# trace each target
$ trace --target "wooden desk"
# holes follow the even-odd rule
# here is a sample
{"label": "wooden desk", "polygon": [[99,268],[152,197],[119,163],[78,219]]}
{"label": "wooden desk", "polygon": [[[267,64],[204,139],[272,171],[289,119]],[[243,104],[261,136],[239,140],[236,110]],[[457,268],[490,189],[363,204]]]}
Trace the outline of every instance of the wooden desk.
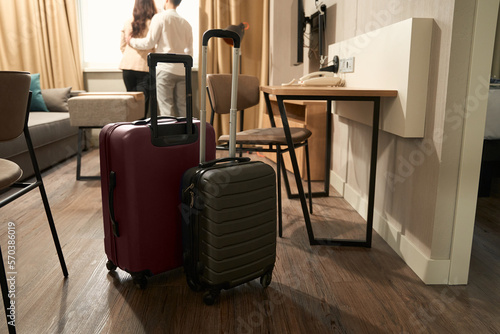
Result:
{"label": "wooden desk", "polygon": [[[262,86],[268,112],[272,114],[272,109],[269,95],[274,95],[277,99],[281,118],[288,145],[290,149],[290,156],[297,185],[298,193],[302,208],[310,245],[328,245],[351,246],[371,247],[373,219],[378,139],[380,112],[380,101],[382,97],[397,97],[397,90],[388,90],[341,87],[313,87],[291,86]],[[315,238],[312,228],[304,191],[301,180],[300,173],[290,131],[290,127],[285,106],[284,100],[306,100],[327,101],[327,106],[325,168],[324,192],[312,194],[316,196],[329,196],[330,179],[329,175],[332,145],[331,141],[332,133],[332,124],[331,101],[369,101],[373,103],[372,143],[371,153],[367,221],[366,236],[365,240],[327,239]]]}

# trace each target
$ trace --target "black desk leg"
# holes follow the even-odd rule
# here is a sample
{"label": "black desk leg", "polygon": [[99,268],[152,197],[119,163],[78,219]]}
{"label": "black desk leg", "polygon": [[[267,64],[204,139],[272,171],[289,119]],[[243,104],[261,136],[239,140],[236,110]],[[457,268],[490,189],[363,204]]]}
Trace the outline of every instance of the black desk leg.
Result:
{"label": "black desk leg", "polygon": [[332,150],[332,139],[333,141],[332,134],[332,100],[328,100],[327,103],[326,127],[326,137],[325,168],[325,172],[324,191],[327,198],[329,196],[330,178],[330,166]]}
{"label": "black desk leg", "polygon": [[307,208],[307,205],[303,187],[301,178],[294,147],[291,134],[290,128],[287,117],[283,99],[282,97],[277,97],[278,104],[281,117],[286,138],[291,161],[298,191],[299,197],[301,204],[304,217],[309,240],[310,244],[314,244],[314,238],[309,212]]}
{"label": "black desk leg", "polygon": [[[315,238],[311,223],[311,219],[307,207],[306,199],[301,179],[296,156],[292,140],[290,128],[286,113],[283,96],[277,96],[278,105],[288,146],[290,147],[289,151],[295,178],[297,184],[298,194],[301,204],[305,222],[310,245],[348,246],[365,247],[371,248],[374,211],[374,203],[376,176],[376,169],[377,159],[380,111],[380,97],[368,98],[357,97],[341,98],[333,98],[328,101],[327,132],[326,172],[325,178],[328,183],[327,185],[325,181],[325,192],[329,186],[329,178],[331,154],[332,146],[331,142],[332,128],[331,104],[332,100],[358,100],[371,101],[374,103],[373,110],[372,139],[369,178],[368,203],[366,234],[365,240],[333,239],[319,238]],[[269,94],[265,94],[267,100]],[[288,97],[293,99],[296,97]]]}
{"label": "black desk leg", "polygon": [[372,237],[374,210],[375,185],[376,181],[376,172],[378,149],[379,120],[380,116],[380,97],[374,99],[373,119],[372,130],[372,140],[371,155],[369,183],[368,202],[367,222],[366,237],[366,247],[371,247]]}

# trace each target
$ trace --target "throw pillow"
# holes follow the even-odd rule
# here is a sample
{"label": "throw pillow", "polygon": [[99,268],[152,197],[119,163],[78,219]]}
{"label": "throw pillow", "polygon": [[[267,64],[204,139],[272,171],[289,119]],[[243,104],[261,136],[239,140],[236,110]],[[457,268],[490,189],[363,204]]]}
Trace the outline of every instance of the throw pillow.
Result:
{"label": "throw pillow", "polygon": [[48,110],[41,93],[40,82],[40,75],[41,74],[37,73],[35,74],[31,74],[31,80],[30,89],[32,92],[30,111],[48,111]]}
{"label": "throw pillow", "polygon": [[68,100],[71,94],[71,86],[66,88],[62,88],[42,89],[41,92],[45,103],[49,111],[56,112],[68,112]]}

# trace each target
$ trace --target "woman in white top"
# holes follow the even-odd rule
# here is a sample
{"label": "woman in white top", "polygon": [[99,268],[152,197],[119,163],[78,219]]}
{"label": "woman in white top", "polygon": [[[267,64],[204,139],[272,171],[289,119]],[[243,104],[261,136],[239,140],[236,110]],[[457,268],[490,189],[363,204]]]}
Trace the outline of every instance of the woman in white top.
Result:
{"label": "woman in white top", "polygon": [[149,94],[148,86],[149,80],[149,69],[147,63],[147,54],[154,51],[154,46],[146,50],[136,50],[126,43],[129,36],[140,38],[145,37],[149,30],[151,19],[157,12],[154,0],[136,0],[133,11],[133,17],[127,20],[121,32],[121,36],[120,49],[123,55],[122,59],[119,66],[123,73],[123,78],[127,91],[140,91],[144,93],[146,106],[145,104],[146,115],[148,110]]}

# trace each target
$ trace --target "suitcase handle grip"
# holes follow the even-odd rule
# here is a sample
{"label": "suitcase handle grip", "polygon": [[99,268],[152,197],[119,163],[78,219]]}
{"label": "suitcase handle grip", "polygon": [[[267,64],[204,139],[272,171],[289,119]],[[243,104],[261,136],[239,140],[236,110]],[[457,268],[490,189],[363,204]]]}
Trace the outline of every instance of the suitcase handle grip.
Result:
{"label": "suitcase handle grip", "polygon": [[232,39],[233,41],[234,48],[240,48],[240,43],[241,39],[239,35],[235,32],[230,30],[220,29],[210,29],[212,30],[208,30],[203,34],[202,45],[203,46],[207,46],[208,44],[209,39],[213,37],[226,38]]}
{"label": "suitcase handle grip", "polygon": [[211,167],[219,163],[230,162],[234,161],[240,163],[247,162],[251,161],[251,159],[247,157],[225,157],[227,158],[222,158],[209,161],[200,163],[199,166],[201,168],[206,168]]}
{"label": "suitcase handle grip", "polygon": [[158,62],[175,63],[183,63],[185,67],[192,68],[193,64],[193,60],[191,56],[186,54],[163,53],[148,53],[148,66],[152,67],[156,67]]}
{"label": "suitcase handle grip", "polygon": [[111,171],[109,177],[109,192],[108,196],[109,212],[111,222],[113,233],[115,237],[119,237],[118,223],[116,221],[114,211],[114,190],[116,186],[116,173],[113,171]]}
{"label": "suitcase handle grip", "polygon": [[[151,141],[154,146],[161,147],[192,143],[198,141],[198,134],[193,129],[192,93],[191,74],[192,72],[193,60],[191,56],[186,54],[150,53],[148,56],[148,62],[150,78],[150,89],[151,117],[150,121],[152,130]],[[169,124],[168,129],[157,123],[159,118],[157,107],[156,80],[156,65],[159,63],[183,63],[185,68],[186,88],[186,123],[173,124]]]}
{"label": "suitcase handle grip", "polygon": [[[174,120],[178,122],[187,121],[186,117],[165,116],[164,116],[158,116],[157,118],[158,122],[160,120]],[[143,119],[135,121],[132,122],[133,125],[144,125],[151,124],[151,118],[145,118],[147,119]]]}

